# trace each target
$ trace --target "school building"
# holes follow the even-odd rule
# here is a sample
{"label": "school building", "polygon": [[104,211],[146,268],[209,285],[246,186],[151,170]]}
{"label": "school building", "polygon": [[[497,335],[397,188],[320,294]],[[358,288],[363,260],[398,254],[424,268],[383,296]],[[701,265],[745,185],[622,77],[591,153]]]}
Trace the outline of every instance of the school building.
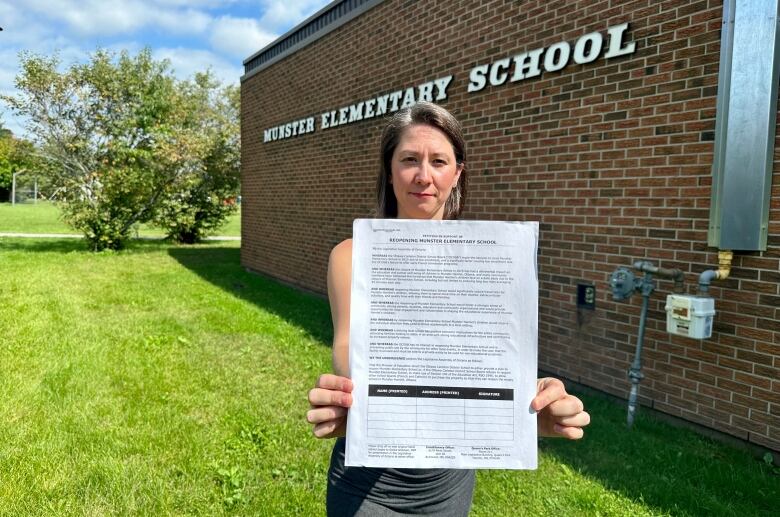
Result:
{"label": "school building", "polygon": [[[318,293],[325,293],[328,251],[351,234],[353,219],[373,216],[380,134],[388,114],[422,99],[445,106],[462,122],[467,142],[468,199],[464,219],[540,221],[539,369],[625,399],[631,386],[627,374],[636,352],[643,298],[641,293],[619,301],[612,291],[628,281],[614,276],[619,267],[629,268],[637,282],[645,275],[631,266],[639,260],[684,272],[684,294],[696,295],[702,273],[711,269],[709,291],[716,309],[710,338],[698,339],[668,332],[666,303],[675,283],[660,276],[649,300],[643,344],[639,401],[643,407],[780,452],[780,170],[776,130],[778,70],[777,0],[623,0],[482,0],[336,0],[246,60],[242,86],[242,263],[245,268]],[[718,279],[719,251],[733,251],[733,259],[724,258]]]}

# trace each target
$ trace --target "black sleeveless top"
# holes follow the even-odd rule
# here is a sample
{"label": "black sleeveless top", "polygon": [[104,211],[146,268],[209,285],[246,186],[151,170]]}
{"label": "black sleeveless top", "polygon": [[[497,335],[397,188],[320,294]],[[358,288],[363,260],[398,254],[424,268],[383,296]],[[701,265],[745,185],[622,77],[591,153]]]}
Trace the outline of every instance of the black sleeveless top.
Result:
{"label": "black sleeveless top", "polygon": [[350,467],[344,466],[345,452],[345,439],[339,438],[334,445],[328,476],[328,491],[327,504],[328,516],[372,516],[406,514],[418,514],[452,516],[467,516],[471,505],[476,471],[464,469],[405,469]]}

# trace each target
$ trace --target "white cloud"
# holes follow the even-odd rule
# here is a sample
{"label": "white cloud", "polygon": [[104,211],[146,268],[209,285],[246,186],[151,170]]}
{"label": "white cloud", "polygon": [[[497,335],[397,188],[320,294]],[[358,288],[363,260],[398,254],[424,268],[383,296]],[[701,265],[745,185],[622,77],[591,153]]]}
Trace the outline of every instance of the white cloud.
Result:
{"label": "white cloud", "polygon": [[[19,71],[18,52],[25,51],[48,56],[58,53],[63,68],[75,63],[84,63],[98,46],[116,52],[127,50],[134,55],[144,46],[151,45],[155,59],[168,58],[177,77],[184,79],[209,68],[225,84],[236,84],[243,73],[242,60],[257,51],[325,5],[330,0],[15,0],[0,0],[0,25],[4,30],[0,34],[0,94],[15,94],[14,80]],[[0,102],[0,115],[5,125],[18,134],[25,134],[22,121]]]}
{"label": "white cloud", "polygon": [[[17,58],[16,53],[12,50],[0,49],[0,95],[8,95],[12,96],[16,94],[14,83],[17,72],[16,67],[16,62]],[[0,120],[3,126],[11,130],[14,134],[19,135],[25,134],[23,127],[23,121],[14,115],[4,102],[0,102]]]}
{"label": "white cloud", "polygon": [[200,11],[192,9],[188,9],[183,11],[158,11],[154,17],[154,23],[161,28],[165,29],[177,34],[201,34],[205,32],[212,22],[212,17]]}
{"label": "white cloud", "polygon": [[264,12],[260,20],[260,26],[281,30],[284,28],[288,29],[303,21],[309,16],[313,14],[329,2],[325,0],[289,0],[285,1],[273,0],[263,0],[263,4]]}
{"label": "white cloud", "polygon": [[196,72],[203,72],[210,68],[216,77],[224,84],[236,84],[243,73],[242,67],[231,61],[227,61],[214,53],[207,50],[180,48],[162,48],[153,50],[153,56],[157,59],[165,59],[169,60],[176,76],[181,79],[191,78]]}
{"label": "white cloud", "polygon": [[198,34],[204,32],[211,20],[211,16],[201,11],[192,8],[182,9],[173,8],[157,1],[143,0],[116,0],[109,2],[98,0],[27,0],[26,4],[28,8],[45,17],[65,24],[68,30],[82,36],[109,35],[128,34],[147,27],[158,27],[179,34]]}
{"label": "white cloud", "polygon": [[[17,72],[16,67],[16,56],[10,52],[6,51],[0,51],[0,94],[5,95],[12,95],[16,94],[15,85],[14,85]],[[0,105],[0,110],[5,110],[4,106]]]}
{"label": "white cloud", "polygon": [[4,25],[13,20],[18,18],[19,14],[17,10],[14,6],[9,3],[4,1],[0,1],[0,20],[3,20]]}
{"label": "white cloud", "polygon": [[[208,8],[218,8],[239,3],[246,3],[246,0],[242,1],[243,0],[156,0],[156,3],[170,6],[179,7],[183,6],[188,7],[192,7],[194,6]],[[253,1],[248,3],[254,3]]]}
{"label": "white cloud", "polygon": [[214,22],[211,29],[210,42],[212,47],[235,58],[240,61],[262,48],[275,39],[278,35],[262,30],[257,21],[246,18],[238,18],[223,16]]}
{"label": "white cloud", "polygon": [[4,2],[0,0],[0,25],[4,29],[0,36],[0,49],[16,48],[39,41],[44,36],[41,24],[27,18],[23,12],[13,5],[8,2]]}
{"label": "white cloud", "polygon": [[27,7],[46,18],[64,23],[69,31],[73,31],[81,35],[100,35],[126,33],[137,29],[143,25],[143,20],[146,16],[145,10],[136,2],[123,0],[112,2],[97,2],[93,0],[84,0],[80,2],[69,0],[26,0]]}

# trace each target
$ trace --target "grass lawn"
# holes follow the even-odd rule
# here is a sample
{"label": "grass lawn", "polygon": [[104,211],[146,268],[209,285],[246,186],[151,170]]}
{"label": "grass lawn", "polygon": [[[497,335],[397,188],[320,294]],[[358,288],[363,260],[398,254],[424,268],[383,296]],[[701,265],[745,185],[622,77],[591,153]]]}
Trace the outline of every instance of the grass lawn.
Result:
{"label": "grass lawn", "polygon": [[[245,272],[240,266],[238,242],[181,247],[150,241],[135,241],[127,251],[96,253],[84,252],[78,241],[0,238],[0,438],[0,515],[323,515],[329,442],[313,439],[304,419],[307,392],[317,375],[329,368],[330,317],[326,302]],[[780,500],[780,471],[743,452],[654,420],[640,412],[633,432],[624,429],[625,408],[599,396],[582,395],[594,420],[583,441],[542,440],[538,471],[480,471],[472,516],[534,515],[771,515]]]}
{"label": "grass lawn", "polygon": [[[9,203],[0,203],[0,232],[35,233],[79,233],[61,221],[59,210],[53,203],[42,201],[35,204],[18,204],[13,206]],[[240,236],[240,206],[238,211],[227,219],[225,224],[214,234],[224,236]],[[148,224],[139,225],[137,235],[143,237],[160,237],[165,234],[159,229]]]}

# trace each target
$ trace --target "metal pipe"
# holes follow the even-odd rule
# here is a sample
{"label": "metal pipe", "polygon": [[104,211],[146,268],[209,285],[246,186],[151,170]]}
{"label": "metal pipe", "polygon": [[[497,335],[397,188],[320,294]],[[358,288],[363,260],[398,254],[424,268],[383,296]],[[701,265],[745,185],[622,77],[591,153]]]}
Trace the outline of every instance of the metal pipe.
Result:
{"label": "metal pipe", "polygon": [[718,252],[719,268],[716,270],[712,269],[703,271],[699,277],[699,295],[705,295],[708,293],[709,287],[712,280],[723,280],[729,277],[733,256],[733,252],[729,250],[723,250]]}
{"label": "metal pipe", "polygon": [[634,268],[640,271],[657,275],[663,278],[673,279],[674,283],[674,293],[684,293],[684,273],[682,270],[675,268],[665,268],[654,266],[648,261],[636,261],[634,264]]}
{"label": "metal pipe", "polygon": [[642,281],[641,287],[643,300],[641,312],[635,355],[634,359],[628,373],[629,379],[632,385],[630,390],[628,402],[627,427],[632,428],[637,408],[637,403],[639,384],[644,376],[641,371],[641,358],[650,296],[654,289],[654,285],[651,272],[645,270],[645,275]]}
{"label": "metal pipe", "polygon": [[676,293],[683,293],[684,273],[679,269],[673,269],[657,267],[647,260],[634,261],[633,267],[644,274],[642,278],[635,278],[633,273],[625,268],[619,268],[612,274],[610,281],[613,292],[613,299],[618,300],[626,300],[635,292],[640,292],[643,298],[635,354],[633,361],[627,374],[631,384],[628,402],[627,427],[630,429],[633,425],[638,407],[638,399],[639,385],[644,376],[641,371],[642,352],[650,297],[656,286],[653,275],[674,280]]}
{"label": "metal pipe", "polygon": [[12,187],[11,198],[12,206],[15,206],[16,188],[16,178],[19,173],[15,171],[12,175]]}
{"label": "metal pipe", "polygon": [[699,277],[699,294],[708,294],[709,286],[712,280],[718,279],[718,271],[713,269],[702,271]]}

